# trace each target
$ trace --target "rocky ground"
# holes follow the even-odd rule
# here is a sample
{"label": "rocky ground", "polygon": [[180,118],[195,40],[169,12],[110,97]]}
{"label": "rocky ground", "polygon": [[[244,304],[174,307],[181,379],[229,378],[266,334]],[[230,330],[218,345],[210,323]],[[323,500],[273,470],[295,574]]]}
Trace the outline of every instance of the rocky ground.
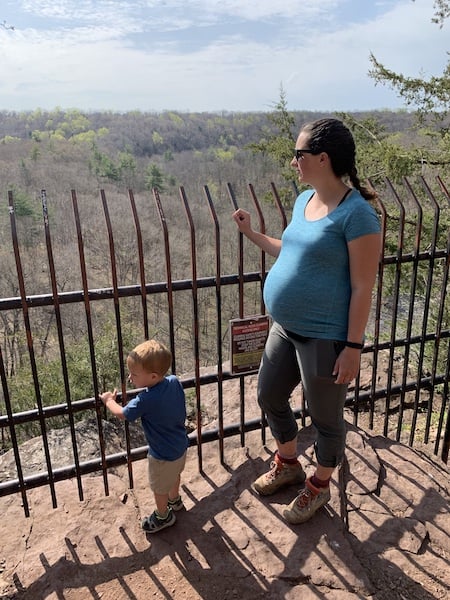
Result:
{"label": "rocky ground", "polygon": [[[133,464],[134,489],[129,489],[126,468],[114,469],[108,476],[109,496],[105,496],[102,476],[90,476],[83,479],[84,499],[80,502],[76,480],[56,483],[57,508],[53,510],[49,488],[30,489],[28,495],[32,516],[25,518],[19,494],[0,498],[2,518],[0,528],[0,598],[7,600],[146,600],[150,598],[203,600],[258,599],[346,600],[368,598],[375,600],[427,600],[450,598],[450,475],[448,466],[421,449],[414,449],[352,425],[349,416],[346,461],[333,479],[331,503],[305,524],[293,527],[282,520],[282,507],[296,495],[295,487],[262,499],[250,489],[250,483],[269,466],[274,445],[269,436],[263,445],[260,432],[246,434],[243,447],[237,437],[224,439],[224,464],[220,463],[219,443],[208,443],[202,448],[200,473],[198,448],[191,447],[181,489],[186,509],[178,514],[175,526],[151,536],[140,530],[140,519],[154,508],[148,489],[145,460]],[[298,435],[299,458],[309,473],[314,465],[313,445],[314,433],[308,425]],[[31,440],[27,457],[34,469],[39,462],[39,444]],[[60,456],[64,465],[64,444],[56,434],[52,439],[52,456]],[[8,453],[0,458],[0,473],[10,473],[12,466]],[[95,436],[85,434],[87,456],[95,450]],[[110,441],[116,434],[116,429],[109,431]]]}

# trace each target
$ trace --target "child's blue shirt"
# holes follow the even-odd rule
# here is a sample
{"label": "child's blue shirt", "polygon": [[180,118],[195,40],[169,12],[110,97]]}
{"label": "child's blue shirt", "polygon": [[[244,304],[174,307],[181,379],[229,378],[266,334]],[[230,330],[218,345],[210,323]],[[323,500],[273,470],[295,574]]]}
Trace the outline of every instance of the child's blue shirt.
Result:
{"label": "child's blue shirt", "polygon": [[189,444],[185,426],[186,416],[185,394],[180,382],[174,375],[169,375],[156,385],[141,392],[123,408],[123,414],[128,421],[134,421],[140,417],[149,448],[148,453],[157,459],[171,461],[176,460],[183,455]]}

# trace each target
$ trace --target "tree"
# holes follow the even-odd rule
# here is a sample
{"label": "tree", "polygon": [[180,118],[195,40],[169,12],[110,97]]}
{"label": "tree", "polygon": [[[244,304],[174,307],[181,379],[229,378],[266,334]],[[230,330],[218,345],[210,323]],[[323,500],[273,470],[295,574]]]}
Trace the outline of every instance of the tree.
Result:
{"label": "tree", "polygon": [[145,174],[145,188],[148,190],[157,189],[159,193],[163,193],[165,190],[165,178],[164,174],[160,168],[156,164],[152,163],[146,168]]}
{"label": "tree", "polygon": [[265,135],[257,143],[252,143],[247,146],[253,153],[267,155],[280,167],[280,171],[288,186],[279,190],[281,200],[285,203],[290,203],[292,200],[292,191],[295,187],[297,182],[297,176],[294,170],[289,166],[292,160],[296,137],[296,131],[294,134],[294,128],[296,124],[294,116],[288,111],[287,104],[286,94],[281,84],[279,100],[273,105],[274,111],[267,116],[271,126],[265,131]]}
{"label": "tree", "polygon": [[444,20],[450,17],[450,2],[447,0],[435,0],[434,5],[435,15],[432,21],[438,24],[442,27]]}
{"label": "tree", "polygon": [[[368,74],[378,83],[387,84],[394,88],[405,101],[408,106],[417,106],[418,115],[422,118],[432,112],[439,113],[438,118],[443,119],[450,111],[450,60],[440,77],[432,76],[428,80],[418,77],[408,77],[390,70],[377,60],[372,53],[370,59],[372,67]],[[444,20],[450,16],[450,0],[434,0],[435,17],[431,20],[443,27]]]}
{"label": "tree", "polygon": [[[368,74],[378,83],[390,86],[395,89],[409,107],[415,107],[418,126],[422,128],[421,132],[423,141],[422,147],[413,150],[415,158],[410,155],[410,159],[418,161],[423,165],[444,166],[450,164],[450,141],[448,119],[450,112],[450,60],[447,64],[441,76],[432,76],[428,80],[418,77],[409,77],[392,71],[377,60],[372,53],[370,59],[372,67]],[[442,27],[444,20],[450,16],[450,2],[446,0],[436,0],[434,4],[435,17],[431,20]]]}
{"label": "tree", "polygon": [[397,90],[399,95],[403,98],[408,106],[417,106],[418,115],[423,119],[428,114],[432,112],[438,112],[438,118],[442,120],[447,115],[450,110],[450,60],[445,69],[441,77],[433,76],[426,80],[419,77],[409,77],[393,72],[377,60],[372,53],[370,59],[372,67],[368,74],[378,83],[387,84]]}
{"label": "tree", "polygon": [[[280,96],[278,101],[273,105],[274,111],[268,114],[267,118],[273,127],[266,130],[264,137],[259,140],[259,142],[249,144],[247,147],[256,153],[269,154],[280,167],[285,178],[293,181],[293,170],[288,167],[293,155],[293,149],[295,146],[296,136],[293,132],[295,124],[295,120],[292,114],[288,111],[287,104],[286,94],[282,86],[280,86]],[[272,130],[275,129],[275,134]]]}

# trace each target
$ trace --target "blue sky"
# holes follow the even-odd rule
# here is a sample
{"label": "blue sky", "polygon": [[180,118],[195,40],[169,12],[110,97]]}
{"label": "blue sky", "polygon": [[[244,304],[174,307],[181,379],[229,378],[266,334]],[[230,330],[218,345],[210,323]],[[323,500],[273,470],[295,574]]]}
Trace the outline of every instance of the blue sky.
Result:
{"label": "blue sky", "polygon": [[388,68],[409,76],[441,75],[449,57],[448,21],[442,29],[432,23],[434,0],[290,0],[97,0],[2,0],[0,7],[0,110],[66,109],[128,111],[268,111],[279,98],[280,86],[284,88],[289,109],[328,111],[403,108],[404,104],[390,88],[378,85],[368,76],[370,51]]}

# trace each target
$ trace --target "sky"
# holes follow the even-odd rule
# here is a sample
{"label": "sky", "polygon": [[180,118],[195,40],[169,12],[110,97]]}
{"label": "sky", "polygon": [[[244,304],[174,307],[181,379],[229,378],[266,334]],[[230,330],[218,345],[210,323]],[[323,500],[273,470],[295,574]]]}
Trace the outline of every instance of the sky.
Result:
{"label": "sky", "polygon": [[407,76],[425,78],[441,75],[449,59],[449,21],[441,28],[432,22],[434,0],[87,0],[3,0],[0,4],[0,110],[22,111],[59,108],[87,111],[108,110],[116,112],[140,111],[221,112],[271,111],[280,97],[280,90],[284,89],[288,110],[327,111],[394,110],[406,107],[395,91],[374,81],[369,75],[371,53],[389,69]]}

